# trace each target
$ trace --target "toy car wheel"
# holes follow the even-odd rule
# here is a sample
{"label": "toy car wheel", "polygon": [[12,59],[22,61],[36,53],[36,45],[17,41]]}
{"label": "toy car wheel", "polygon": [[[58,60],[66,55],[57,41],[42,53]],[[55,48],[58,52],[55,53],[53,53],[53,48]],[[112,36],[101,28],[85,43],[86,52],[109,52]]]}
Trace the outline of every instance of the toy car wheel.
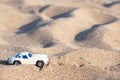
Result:
{"label": "toy car wheel", "polygon": [[37,61],[36,66],[42,68],[43,68],[44,64],[44,62],[42,61]]}
{"label": "toy car wheel", "polygon": [[14,61],[14,65],[18,65],[22,63],[19,61]]}

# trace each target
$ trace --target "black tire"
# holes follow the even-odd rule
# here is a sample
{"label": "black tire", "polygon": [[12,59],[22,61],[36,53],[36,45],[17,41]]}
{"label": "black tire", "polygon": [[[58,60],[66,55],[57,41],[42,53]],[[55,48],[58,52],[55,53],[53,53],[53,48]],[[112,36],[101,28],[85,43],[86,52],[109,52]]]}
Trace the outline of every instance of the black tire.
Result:
{"label": "black tire", "polygon": [[22,63],[19,61],[14,61],[14,63],[12,64],[16,65],[20,65]]}
{"label": "black tire", "polygon": [[43,68],[44,64],[44,62],[42,61],[37,61],[36,64],[37,67]]}

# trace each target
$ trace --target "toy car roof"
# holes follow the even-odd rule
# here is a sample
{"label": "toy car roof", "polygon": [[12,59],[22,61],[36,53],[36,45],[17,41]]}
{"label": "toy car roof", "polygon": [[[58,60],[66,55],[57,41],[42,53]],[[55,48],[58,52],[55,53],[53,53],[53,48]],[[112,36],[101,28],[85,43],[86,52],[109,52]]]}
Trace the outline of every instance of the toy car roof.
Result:
{"label": "toy car roof", "polygon": [[20,55],[27,55],[31,52],[19,52],[21,53],[17,53]]}

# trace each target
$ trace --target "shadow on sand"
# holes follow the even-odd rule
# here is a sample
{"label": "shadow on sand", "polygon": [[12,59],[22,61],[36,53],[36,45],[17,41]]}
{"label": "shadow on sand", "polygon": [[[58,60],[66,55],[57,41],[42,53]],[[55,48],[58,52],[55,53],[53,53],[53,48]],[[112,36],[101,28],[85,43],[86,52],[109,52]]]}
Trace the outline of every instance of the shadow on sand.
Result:
{"label": "shadow on sand", "polygon": [[64,13],[57,15],[56,15],[51,18],[55,19],[62,18],[67,18],[71,16],[71,13],[76,9],[71,9],[73,10],[70,10]]}
{"label": "shadow on sand", "polygon": [[78,41],[83,41],[87,39],[90,33],[94,32],[94,31],[100,27],[102,27],[104,25],[109,24],[116,21],[118,19],[114,19],[110,21],[102,24],[98,24],[94,25],[90,28],[84,31],[79,33],[75,36],[75,40]]}
{"label": "shadow on sand", "polygon": [[8,65],[7,60],[0,60],[0,64],[3,65]]}
{"label": "shadow on sand", "polygon": [[120,1],[116,1],[108,4],[105,4],[104,7],[108,7],[108,8],[116,4],[120,4]]}
{"label": "shadow on sand", "polygon": [[22,26],[17,30],[20,30],[16,32],[16,34],[20,34],[27,33],[28,32],[37,30],[41,27],[43,27],[49,23],[48,21],[43,21],[42,19],[38,19],[32,22]]}

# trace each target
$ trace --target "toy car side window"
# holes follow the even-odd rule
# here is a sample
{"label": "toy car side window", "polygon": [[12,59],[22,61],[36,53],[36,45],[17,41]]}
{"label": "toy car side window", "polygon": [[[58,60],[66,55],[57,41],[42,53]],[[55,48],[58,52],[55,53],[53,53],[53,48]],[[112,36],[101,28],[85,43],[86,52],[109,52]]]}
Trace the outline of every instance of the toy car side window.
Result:
{"label": "toy car side window", "polygon": [[15,57],[18,57],[19,55],[20,54],[16,54]]}
{"label": "toy car side window", "polygon": [[25,55],[23,55],[22,57],[23,59],[27,59],[29,58]]}

